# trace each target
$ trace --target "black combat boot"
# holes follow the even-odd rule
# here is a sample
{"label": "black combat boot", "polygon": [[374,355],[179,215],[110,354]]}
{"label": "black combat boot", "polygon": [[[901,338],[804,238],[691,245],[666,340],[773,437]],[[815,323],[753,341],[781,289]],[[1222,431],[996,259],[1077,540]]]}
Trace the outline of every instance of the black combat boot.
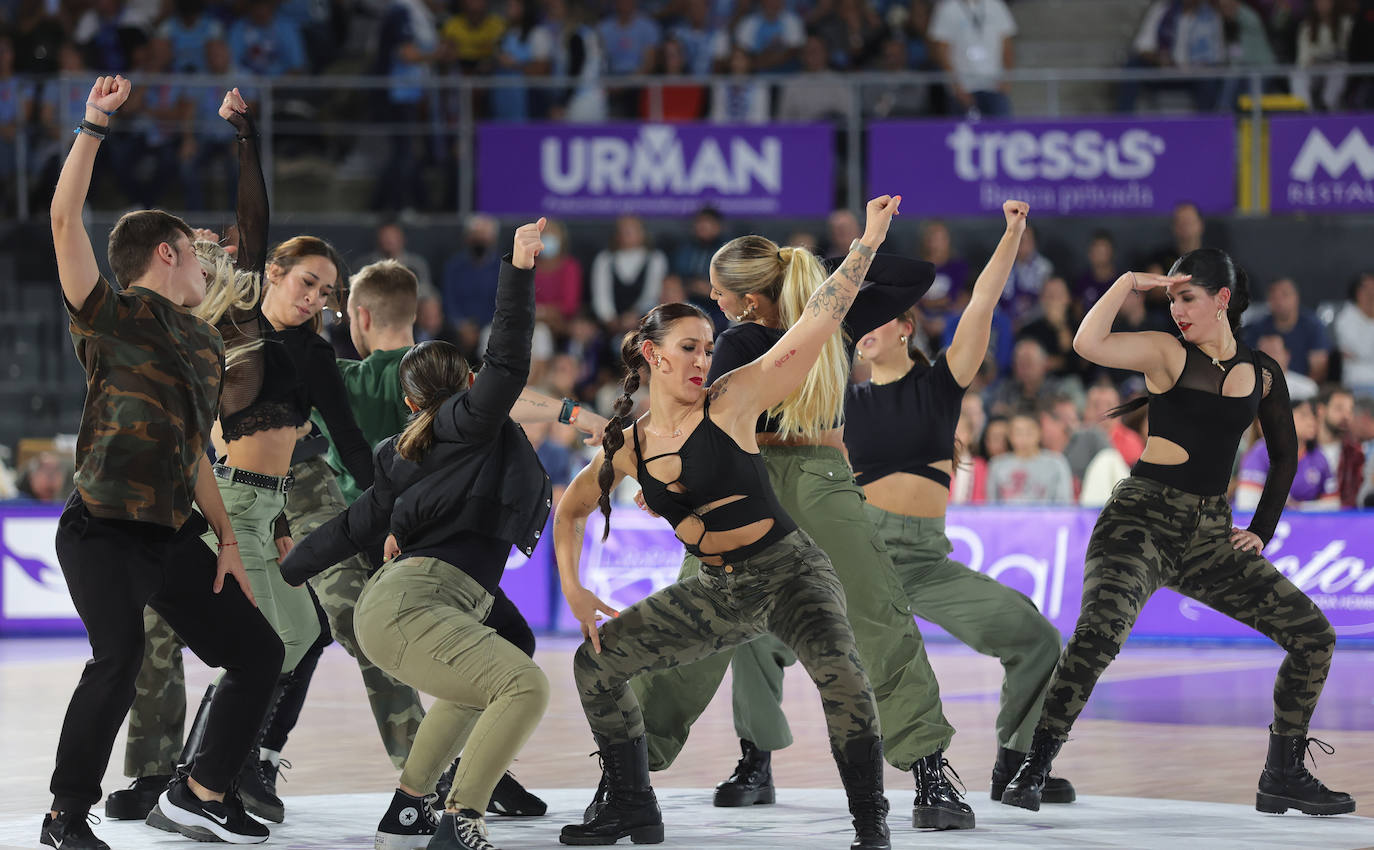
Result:
{"label": "black combat boot", "polygon": [[1304,764],[1305,752],[1312,743],[1328,754],[1334,754],[1334,749],[1320,740],[1298,736],[1283,736],[1271,733],[1265,766],[1259,779],[1256,806],[1259,812],[1282,814],[1291,807],[1309,815],[1332,815],[1353,813],[1357,805],[1349,794],[1330,790],[1310,773]]}
{"label": "black combat boot", "polygon": [[1046,730],[1037,729],[1034,735],[1031,748],[1016,773],[1008,783],[1002,793],[1001,798],[1002,803],[1038,812],[1053,760],[1064,743],[1056,739]]}
{"label": "black combat boot", "polygon": [[661,843],[664,839],[663,822],[656,798],[650,783],[646,739],[642,736],[627,742],[613,743],[597,735],[597,742],[607,788],[605,801],[585,823],[564,826],[560,834],[560,843],[571,845],[609,845],[628,835],[634,844]]}
{"label": "black combat boot", "polygon": [[881,738],[849,743],[843,753],[832,746],[832,754],[837,764],[846,793],[855,831],[855,838],[849,850],[891,850],[890,835],[886,820],[890,806],[883,792],[883,763]]}
{"label": "black combat boot", "polygon": [[740,739],[742,755],[731,777],[716,786],[714,800],[715,807],[739,807],[757,804],[771,804],[775,802],[775,792],[771,772],[771,752],[757,749],[753,742]]}
{"label": "black combat boot", "polygon": [[951,778],[957,780],[958,776],[943,755],[943,751],[937,751],[919,760],[913,767],[916,789],[912,819],[913,827],[920,829],[972,829],[975,825],[975,816],[970,806],[963,801],[963,794],[954,788]]}
{"label": "black combat boot", "polygon": [[[993,769],[991,783],[991,800],[1000,801],[1005,787],[1017,771],[1025,759],[1026,753],[1017,751],[1004,747],[999,747],[997,759]],[[1069,780],[1059,777],[1048,776],[1040,798],[1042,803],[1059,804],[1073,803],[1076,799],[1076,792]]]}

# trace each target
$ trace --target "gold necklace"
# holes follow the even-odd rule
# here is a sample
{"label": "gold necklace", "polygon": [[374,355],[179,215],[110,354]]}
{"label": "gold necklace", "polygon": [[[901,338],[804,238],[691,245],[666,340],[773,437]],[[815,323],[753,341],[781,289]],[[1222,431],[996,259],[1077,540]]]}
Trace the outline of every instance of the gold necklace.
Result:
{"label": "gold necklace", "polygon": [[[1221,364],[1230,358],[1222,358],[1215,356],[1211,357],[1211,362],[1221,370],[1225,371],[1225,367]],[[1234,348],[1234,340],[1233,342],[1233,346],[1232,357],[1235,353]]]}
{"label": "gold necklace", "polygon": [[680,426],[675,428],[671,434],[664,434],[660,432],[656,432],[645,425],[644,429],[649,435],[664,439],[670,439],[682,436],[683,432]]}

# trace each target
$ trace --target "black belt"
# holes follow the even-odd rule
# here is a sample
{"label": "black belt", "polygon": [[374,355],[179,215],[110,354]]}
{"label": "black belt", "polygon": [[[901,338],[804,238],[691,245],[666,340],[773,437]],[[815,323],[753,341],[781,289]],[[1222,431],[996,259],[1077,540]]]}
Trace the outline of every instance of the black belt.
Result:
{"label": "black belt", "polygon": [[213,470],[216,477],[234,483],[238,483],[285,494],[291,489],[294,483],[294,478],[289,475],[282,477],[267,475],[248,471],[219,464],[214,464]]}

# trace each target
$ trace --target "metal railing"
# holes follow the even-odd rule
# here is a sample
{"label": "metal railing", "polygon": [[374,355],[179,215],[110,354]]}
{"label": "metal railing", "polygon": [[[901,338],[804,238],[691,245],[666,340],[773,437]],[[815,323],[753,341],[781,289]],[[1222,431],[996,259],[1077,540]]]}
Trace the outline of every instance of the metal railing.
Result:
{"label": "metal railing", "polygon": [[[176,75],[135,75],[136,87],[176,86],[181,91],[222,90],[235,85],[255,90],[264,170],[271,189],[276,172],[277,148],[292,137],[363,139],[404,135],[425,138],[440,148],[452,144],[457,214],[465,215],[475,210],[475,142],[479,97],[493,91],[519,89],[559,93],[593,86],[605,91],[642,89],[648,92],[648,117],[639,120],[651,122],[663,119],[663,87],[680,86],[709,87],[741,81],[730,75],[688,76],[635,75],[594,78],[513,76],[475,77],[437,76],[404,82],[376,76],[305,76],[270,79],[246,76]],[[1017,68],[1003,75],[1020,93],[1043,85],[1045,111],[1017,117],[1065,117],[1062,88],[1067,84],[1173,83],[1214,82],[1249,96],[1248,116],[1257,128],[1263,116],[1266,81],[1301,75],[1319,80],[1336,74],[1346,78],[1374,78],[1374,63],[1303,68],[1284,65],[1181,69],[1087,68]],[[837,132],[845,136],[847,155],[843,168],[846,204],[857,210],[864,201],[862,141],[865,121],[863,92],[874,87],[948,85],[954,78],[943,72],[913,71],[905,72],[857,72],[826,74],[825,82],[850,87],[848,112],[833,117]],[[397,85],[421,91],[430,111],[423,122],[376,121],[375,107]],[[58,127],[71,127],[80,119],[91,77],[61,77],[34,81],[57,86]],[[29,184],[34,134],[22,132],[15,139],[16,206],[22,219],[29,215]],[[224,126],[219,117],[199,115],[190,122],[164,122],[161,131],[204,133],[210,125]],[[746,80],[774,88],[808,82],[808,74],[752,74]],[[1250,145],[1252,198],[1260,197],[1261,145]],[[278,107],[294,99],[319,112],[311,118],[290,118]],[[144,129],[158,125],[142,118]]]}

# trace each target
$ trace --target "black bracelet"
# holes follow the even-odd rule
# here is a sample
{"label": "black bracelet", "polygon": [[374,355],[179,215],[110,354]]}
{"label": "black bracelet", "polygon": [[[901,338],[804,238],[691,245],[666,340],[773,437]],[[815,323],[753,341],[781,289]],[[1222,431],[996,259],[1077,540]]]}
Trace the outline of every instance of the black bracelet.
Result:
{"label": "black bracelet", "polygon": [[105,140],[109,132],[108,128],[83,119],[79,123],[72,133],[75,134],[85,133],[101,141]]}
{"label": "black bracelet", "polygon": [[571,417],[574,410],[578,407],[578,403],[569,398],[563,398],[557,421],[562,424],[571,424]]}

